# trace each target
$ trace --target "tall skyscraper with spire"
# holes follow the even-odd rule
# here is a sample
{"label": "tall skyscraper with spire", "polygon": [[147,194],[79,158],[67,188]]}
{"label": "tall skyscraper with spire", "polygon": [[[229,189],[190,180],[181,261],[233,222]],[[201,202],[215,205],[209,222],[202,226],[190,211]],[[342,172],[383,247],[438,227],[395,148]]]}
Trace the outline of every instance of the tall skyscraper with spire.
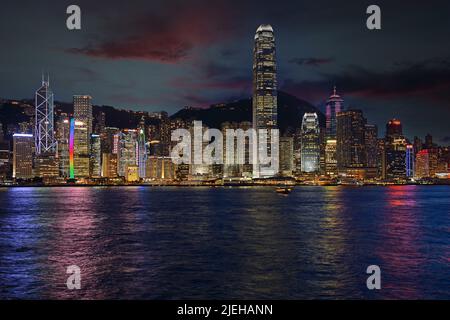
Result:
{"label": "tall skyscraper with spire", "polygon": [[46,81],[43,74],[42,76],[42,84],[35,94],[35,149],[36,155],[38,155],[56,152],[56,142],[54,136],[54,95],[50,88],[49,75]]}
{"label": "tall skyscraper with spire", "polygon": [[[253,64],[253,128],[257,130],[264,129],[268,130],[277,128],[277,93],[276,58],[275,39],[273,29],[271,25],[260,25],[257,30],[254,39]],[[264,176],[262,167],[258,164],[254,164],[254,177],[257,178]],[[268,147],[268,155],[271,152],[270,147]]]}
{"label": "tall skyscraper with spire", "polygon": [[326,139],[336,139],[336,127],[337,129],[336,123],[337,123],[336,119],[336,115],[344,109],[344,101],[337,93],[336,86],[334,86],[332,95],[329,98],[326,103]]}

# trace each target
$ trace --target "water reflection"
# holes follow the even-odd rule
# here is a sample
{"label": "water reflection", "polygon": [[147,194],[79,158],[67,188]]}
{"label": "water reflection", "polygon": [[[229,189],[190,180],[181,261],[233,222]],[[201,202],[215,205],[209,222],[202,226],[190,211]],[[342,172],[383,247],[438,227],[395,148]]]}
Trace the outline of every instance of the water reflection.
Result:
{"label": "water reflection", "polygon": [[385,281],[383,285],[390,298],[415,299],[419,298],[421,293],[417,288],[417,282],[421,274],[423,273],[422,266],[425,262],[423,256],[419,250],[422,234],[421,235],[422,223],[420,216],[420,210],[417,210],[417,204],[416,200],[418,187],[414,186],[393,186],[386,189],[386,199],[383,218],[383,224],[381,227],[381,237],[384,239],[377,248],[377,252],[382,261],[381,267],[383,271]]}
{"label": "water reflection", "polygon": [[[115,188],[14,188],[0,193],[0,275],[2,282],[0,298],[64,298],[97,299],[105,298],[176,299],[240,299],[357,298],[450,298],[445,280],[450,273],[448,261],[450,213],[449,188],[396,187],[384,188],[298,187],[288,196],[277,195],[272,188],[155,188],[137,187]],[[378,264],[382,269],[382,291],[369,292],[365,286],[365,270],[369,264]],[[71,291],[66,289],[66,267],[72,264],[80,265],[82,272],[82,291]]]}

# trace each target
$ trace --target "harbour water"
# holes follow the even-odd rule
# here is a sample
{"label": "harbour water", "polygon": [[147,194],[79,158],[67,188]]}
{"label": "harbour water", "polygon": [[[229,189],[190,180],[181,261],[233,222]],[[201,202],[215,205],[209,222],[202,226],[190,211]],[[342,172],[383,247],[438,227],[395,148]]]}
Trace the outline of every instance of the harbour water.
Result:
{"label": "harbour water", "polygon": [[[272,187],[126,187],[0,188],[0,299],[259,299],[450,299],[450,186],[336,187],[296,187],[289,195],[277,194]],[[381,290],[368,290],[366,285],[368,265],[378,265],[381,269]],[[66,268],[75,264],[81,268],[81,290],[68,290]]]}

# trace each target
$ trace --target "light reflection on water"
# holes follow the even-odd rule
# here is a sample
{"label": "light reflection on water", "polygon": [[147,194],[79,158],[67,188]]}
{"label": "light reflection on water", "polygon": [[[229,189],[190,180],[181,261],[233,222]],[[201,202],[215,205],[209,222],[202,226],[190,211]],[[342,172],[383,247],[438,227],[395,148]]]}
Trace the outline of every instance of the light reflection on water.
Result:
{"label": "light reflection on water", "polygon": [[[386,298],[450,298],[448,285],[450,246],[450,188],[443,186],[427,187],[402,186],[353,188],[331,187],[298,187],[288,196],[277,195],[272,188],[190,188],[182,187],[22,188],[3,189],[0,193],[0,298],[101,299],[107,298],[182,299],[215,299]],[[372,264],[378,264],[382,271],[382,291],[367,291],[365,269]],[[66,268],[73,264],[80,266],[82,273],[82,290],[69,291],[66,287]]]}

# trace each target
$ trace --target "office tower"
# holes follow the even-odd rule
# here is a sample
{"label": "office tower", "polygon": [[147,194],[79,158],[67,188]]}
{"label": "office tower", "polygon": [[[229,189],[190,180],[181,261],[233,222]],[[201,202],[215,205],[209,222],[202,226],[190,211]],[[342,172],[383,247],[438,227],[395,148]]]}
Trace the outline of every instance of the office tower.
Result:
{"label": "office tower", "polygon": [[105,134],[101,145],[102,153],[110,153],[117,154],[118,142],[118,135],[120,131],[118,128],[114,127],[106,127],[105,130]]}
{"label": "office tower", "polygon": [[406,149],[406,177],[408,178],[412,178],[414,177],[415,165],[415,159],[414,146],[411,144],[407,144]]}
{"label": "office tower", "polygon": [[102,153],[102,171],[101,176],[105,178],[116,178],[117,176],[117,166],[118,168],[117,159],[117,154],[109,153]]}
{"label": "office tower", "polygon": [[34,144],[33,135],[29,134],[13,134],[13,178],[18,179],[29,179],[33,178],[33,148]]}
{"label": "office tower", "polygon": [[308,173],[318,172],[320,168],[319,169],[320,153],[320,139],[319,135],[320,133],[319,122],[318,118],[317,113],[305,113],[303,117],[302,123],[301,146],[301,171]]}
{"label": "office tower", "polygon": [[[55,154],[56,150],[56,142],[54,138],[54,107],[53,94],[50,88],[49,79],[45,81],[43,76],[41,87],[35,92],[35,152],[38,156],[45,153]],[[28,129],[22,127],[23,132],[28,132]]]}
{"label": "office tower", "polygon": [[427,178],[431,177],[430,173],[429,162],[429,154],[428,149],[423,149],[416,154],[415,167],[415,173],[414,177],[418,179]]}
{"label": "office tower", "polygon": [[337,135],[336,150],[338,171],[365,167],[366,161],[365,138],[365,129],[366,121],[361,110],[347,110],[349,111],[344,111],[337,114]]}
{"label": "office tower", "polygon": [[[262,129],[268,130],[277,128],[277,89],[275,45],[275,39],[272,27],[269,25],[260,25],[256,32],[254,40],[253,65],[253,128],[257,130]],[[257,163],[254,166],[254,178],[273,176],[274,173],[269,170],[264,166]],[[269,155],[276,150],[270,150],[270,143],[267,146],[267,154]],[[262,146],[258,143],[258,150]]]}
{"label": "office tower", "polygon": [[101,169],[102,171],[101,162],[101,140],[100,135],[96,134],[92,134],[91,136],[90,151],[90,176],[94,178],[100,178],[101,176]]}
{"label": "office tower", "polygon": [[146,163],[148,154],[147,151],[147,142],[145,134],[145,121],[143,117],[142,117],[138,130],[137,145],[138,145],[137,149],[138,153],[138,159],[139,177],[141,178],[145,178],[146,176]]}
{"label": "office tower", "polygon": [[65,178],[69,177],[69,170],[70,166],[69,159],[70,161],[69,152],[70,125],[70,120],[67,114],[62,114],[56,122],[56,132],[57,150],[57,154],[59,166],[59,175]]}
{"label": "office tower", "polygon": [[[1,139],[0,142],[0,180],[8,179],[11,175],[11,171],[10,167],[11,167],[10,153],[10,149],[9,142],[4,140],[5,139]],[[1,130],[1,123],[0,125],[0,132]]]}
{"label": "office tower", "polygon": [[335,139],[327,139],[325,147],[325,173],[330,176],[334,176],[337,175],[337,160],[336,156],[337,144],[337,140]]}
{"label": "office tower", "polygon": [[337,122],[336,118],[336,114],[344,110],[344,101],[336,92],[336,87],[334,87],[333,93],[328,99],[326,103],[326,139],[336,140],[336,128]]}
{"label": "office tower", "polygon": [[389,121],[388,122],[386,126],[386,139],[391,140],[392,140],[395,138],[403,137],[403,134],[401,121],[400,121],[397,119],[393,119]]}
{"label": "office tower", "polygon": [[118,175],[121,177],[125,177],[127,172],[127,166],[137,165],[137,131],[133,129],[124,129],[120,136],[119,140],[118,159]]}
{"label": "office tower", "polygon": [[87,134],[89,129],[87,123],[81,121],[72,118],[73,131],[71,127],[71,133],[73,134],[73,138],[70,142],[70,148],[72,153],[73,165],[73,178],[85,178],[89,177],[90,169],[90,159],[89,155],[90,149],[90,138]]}
{"label": "office tower", "polygon": [[293,152],[294,154],[293,145],[293,137],[281,137],[280,140],[280,148],[279,146],[280,151],[279,155],[280,159],[279,161],[280,169],[280,173],[281,175],[286,177],[290,177],[293,175],[294,167],[294,157]]}
{"label": "office tower", "polygon": [[377,148],[378,148],[377,153],[377,176],[382,179],[386,179],[386,170],[385,147],[386,143],[384,138],[380,138],[378,139]]}
{"label": "office tower", "polygon": [[386,179],[402,179],[406,178],[406,149],[407,143],[404,138],[396,138],[386,144],[385,148],[386,168]]}
{"label": "office tower", "polygon": [[179,180],[188,180],[189,172],[189,165],[185,164],[180,165],[176,166],[172,161],[171,157],[166,157],[150,156],[147,161],[146,176],[146,180],[152,180],[156,181],[160,180],[171,181],[176,179],[179,174]]}
{"label": "office tower", "polygon": [[93,116],[92,107],[92,97],[88,95],[74,95],[73,98],[74,111],[74,115],[75,121],[83,122],[87,129],[86,134],[89,138],[92,133]]}
{"label": "office tower", "polygon": [[436,177],[436,175],[438,171],[438,167],[439,161],[438,162],[439,157],[437,148],[433,147],[429,149],[428,148],[429,160],[429,167],[430,177]]}
{"label": "office tower", "polygon": [[164,156],[169,156],[170,154],[171,136],[170,123],[170,119],[168,115],[168,113],[163,111],[162,113],[161,111],[160,122],[160,135],[159,133],[161,144],[161,154]]}
{"label": "office tower", "polygon": [[99,135],[101,135],[104,133],[106,125],[106,117],[105,112],[101,111],[99,112],[98,112],[95,118],[95,128],[94,132]]}
{"label": "office tower", "polygon": [[387,179],[391,180],[404,179],[407,177],[406,172],[406,148],[407,142],[403,135],[401,122],[397,119],[392,119],[387,123],[386,127],[385,156],[386,170],[385,175]]}
{"label": "office tower", "polygon": [[301,173],[301,128],[298,128],[294,134],[294,142],[293,140],[294,146],[294,170],[296,174],[297,175]]}
{"label": "office tower", "polygon": [[125,178],[126,182],[130,183],[131,182],[137,182],[140,180],[139,175],[139,167],[136,165],[127,165],[126,170]]}
{"label": "office tower", "polygon": [[53,178],[59,177],[59,166],[58,159],[55,153],[50,153],[41,153],[40,155],[36,155],[34,163],[35,168],[35,172],[34,176],[42,178],[46,180]]}
{"label": "office tower", "polygon": [[376,125],[366,124],[365,127],[364,137],[365,143],[366,161],[367,161],[366,165],[367,167],[376,168],[377,166],[378,143],[378,128]]}
{"label": "office tower", "polygon": [[[180,165],[176,165],[175,174],[176,180],[179,181],[187,181],[189,178],[190,167],[189,164],[178,164]],[[147,174],[147,179],[149,176],[147,172]],[[149,166],[149,162],[147,162],[148,164]]]}

